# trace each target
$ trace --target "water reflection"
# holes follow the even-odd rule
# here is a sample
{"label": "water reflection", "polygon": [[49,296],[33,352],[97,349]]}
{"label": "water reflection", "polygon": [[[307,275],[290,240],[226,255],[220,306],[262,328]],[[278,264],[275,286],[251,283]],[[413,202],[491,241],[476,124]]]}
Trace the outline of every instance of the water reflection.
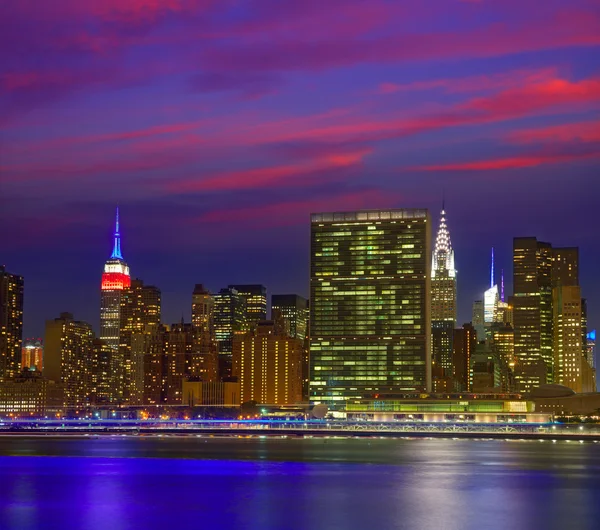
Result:
{"label": "water reflection", "polygon": [[[591,444],[564,444],[510,443],[495,441],[403,440],[257,440],[177,438],[118,438],[21,440],[0,438],[0,454],[15,456],[0,456],[0,529],[112,530],[197,528],[276,529],[441,529],[448,530],[597,528],[600,517],[600,446]],[[24,446],[28,453],[48,456],[22,456]]]}

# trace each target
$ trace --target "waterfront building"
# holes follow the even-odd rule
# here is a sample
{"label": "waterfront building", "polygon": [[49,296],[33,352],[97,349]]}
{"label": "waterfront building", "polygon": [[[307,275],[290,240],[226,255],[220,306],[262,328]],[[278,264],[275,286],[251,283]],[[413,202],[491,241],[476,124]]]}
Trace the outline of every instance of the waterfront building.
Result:
{"label": "waterfront building", "polygon": [[198,406],[211,407],[238,407],[241,405],[240,398],[240,382],[208,382],[191,379],[183,380],[183,404],[192,407]]}
{"label": "waterfront building", "polygon": [[131,286],[131,281],[129,268],[123,257],[121,250],[121,240],[119,220],[119,211],[117,207],[116,214],[115,229],[113,237],[113,249],[110,257],[105,263],[101,286],[100,331],[100,337],[112,350],[111,358],[112,389],[111,401],[123,401],[124,384],[126,369],[120,348],[121,308],[121,300],[123,291]]}
{"label": "waterfront building", "polygon": [[233,343],[233,375],[237,377],[240,384],[240,403],[254,401],[261,403],[281,405],[295,403],[302,400],[302,361],[304,350],[303,341],[283,334],[276,334],[273,321],[262,321],[254,329],[242,336],[235,336]]}
{"label": "waterfront building", "polygon": [[548,423],[551,419],[551,414],[537,411],[535,403],[530,400],[524,400],[521,395],[508,393],[494,394],[462,393],[412,393],[393,395],[380,395],[375,398],[357,400],[348,403],[345,414],[348,420],[354,420],[407,422],[440,423],[454,422],[467,423]]}
{"label": "waterfront building", "polygon": [[557,384],[547,384],[533,389],[529,397],[535,404],[536,410],[554,417],[559,416],[597,416],[600,409],[600,392],[577,393],[570,388]]}
{"label": "waterfront building", "polygon": [[470,371],[471,359],[475,352],[477,345],[477,334],[473,324],[467,323],[460,328],[454,329],[453,346],[453,380],[457,391],[462,391],[467,392],[471,391]]}
{"label": "waterfront building", "polygon": [[427,391],[431,386],[431,322],[430,318],[431,278],[431,224],[428,211],[423,209],[400,209],[312,214],[311,221],[310,322],[310,400],[315,403],[324,403],[334,408],[342,408],[352,400],[387,391]]}
{"label": "waterfront building", "polygon": [[454,255],[449,231],[446,223],[445,210],[442,208],[439,228],[437,234],[432,258],[431,273],[431,315],[432,375],[434,391],[452,390],[453,363],[452,362],[454,330],[456,326],[457,298],[457,282]]}
{"label": "waterfront building", "polygon": [[68,409],[74,409],[89,405],[90,377],[94,335],[91,325],[87,322],[74,320],[73,314],[64,312],[57,319],[46,321],[44,345],[45,345],[44,376],[64,387],[63,408]]}
{"label": "waterfront building", "polygon": [[250,329],[258,324],[258,322],[263,321],[267,319],[267,290],[265,286],[258,284],[233,284],[228,286],[229,289],[233,289],[237,291],[239,295],[245,299],[245,320],[246,330]]}
{"label": "waterfront building", "polygon": [[137,379],[132,373],[133,369],[132,362],[132,334],[144,331],[147,325],[160,326],[161,318],[161,292],[157,287],[150,285],[145,285],[141,279],[136,279],[131,282],[130,286],[122,291],[120,301],[120,346],[117,354],[113,356],[113,401],[122,403],[129,402],[131,394],[140,394],[140,389],[134,388]]}
{"label": "waterfront building", "polygon": [[0,380],[16,376],[20,372],[22,335],[23,331],[23,305],[24,283],[24,277],[7,272],[5,266],[0,265]]}
{"label": "waterfront building", "polygon": [[515,355],[517,362],[515,372],[515,378],[518,391],[527,393],[533,388],[542,384],[549,383],[553,381],[553,339],[552,296],[552,248],[549,243],[539,242],[533,236],[523,238],[515,238],[513,242],[513,270],[514,306],[513,310]]}
{"label": "waterfront building", "polygon": [[22,350],[20,370],[27,369],[34,369],[41,373],[43,369],[43,342],[39,339],[28,339],[24,342]]}
{"label": "waterfront building", "polygon": [[0,417],[7,418],[42,417],[49,413],[57,413],[62,407],[62,392],[59,391],[60,387],[47,379],[38,370],[24,370],[13,378],[0,381]]}

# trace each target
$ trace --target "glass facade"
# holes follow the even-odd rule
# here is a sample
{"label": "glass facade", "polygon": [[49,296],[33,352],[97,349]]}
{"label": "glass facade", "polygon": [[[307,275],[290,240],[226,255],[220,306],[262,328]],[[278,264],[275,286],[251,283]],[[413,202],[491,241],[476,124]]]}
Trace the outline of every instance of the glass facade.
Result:
{"label": "glass facade", "polygon": [[229,289],[235,289],[246,301],[246,312],[245,316],[247,328],[248,330],[258,324],[258,322],[266,320],[267,316],[267,291],[265,286],[258,284],[253,284],[247,285],[238,284],[234,285],[228,285]]}
{"label": "glass facade", "polygon": [[304,341],[307,335],[308,311],[308,301],[304,298],[294,294],[291,295],[273,295],[271,302],[271,317],[274,322],[278,322],[281,319],[285,321],[286,329],[290,336]]}
{"label": "glass facade", "polygon": [[310,386],[309,397],[312,402],[322,402],[340,409],[349,400],[382,392],[423,391],[430,387],[430,262],[431,252],[430,219],[427,210],[387,210],[339,213],[313,214],[311,222],[310,333]]}
{"label": "glass facade", "polygon": [[514,329],[514,347],[517,361],[515,375],[518,390],[525,393],[538,385],[553,382],[553,322],[552,299],[552,248],[550,244],[539,242],[534,238],[515,238],[513,243]]}
{"label": "glass facade", "polygon": [[0,379],[13,377],[19,373],[21,361],[21,350],[23,323],[23,306],[24,280],[22,276],[11,274],[7,272],[4,266],[0,266]]}

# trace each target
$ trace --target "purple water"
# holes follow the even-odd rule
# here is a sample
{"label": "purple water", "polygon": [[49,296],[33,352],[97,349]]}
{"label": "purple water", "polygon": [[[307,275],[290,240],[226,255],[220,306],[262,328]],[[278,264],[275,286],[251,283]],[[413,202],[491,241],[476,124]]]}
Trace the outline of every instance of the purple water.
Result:
{"label": "purple water", "polygon": [[472,440],[260,439],[143,438],[125,437],[86,439],[43,438],[0,438],[0,530],[55,529],[59,530],[200,529],[441,529],[445,530],[494,529],[600,529],[600,444],[481,441]]}

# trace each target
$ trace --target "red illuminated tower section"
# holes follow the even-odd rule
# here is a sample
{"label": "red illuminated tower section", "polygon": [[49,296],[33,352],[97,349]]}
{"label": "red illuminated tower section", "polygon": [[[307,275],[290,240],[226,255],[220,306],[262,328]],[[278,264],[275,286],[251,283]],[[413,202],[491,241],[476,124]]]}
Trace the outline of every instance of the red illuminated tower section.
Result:
{"label": "red illuminated tower section", "polygon": [[110,348],[112,353],[111,360],[111,376],[113,380],[111,385],[113,392],[112,401],[119,401],[123,380],[123,364],[119,357],[120,333],[120,309],[123,290],[130,287],[131,281],[128,264],[124,261],[121,251],[121,239],[119,227],[119,211],[117,207],[113,249],[111,256],[105,263],[102,278],[101,291],[100,337]]}

